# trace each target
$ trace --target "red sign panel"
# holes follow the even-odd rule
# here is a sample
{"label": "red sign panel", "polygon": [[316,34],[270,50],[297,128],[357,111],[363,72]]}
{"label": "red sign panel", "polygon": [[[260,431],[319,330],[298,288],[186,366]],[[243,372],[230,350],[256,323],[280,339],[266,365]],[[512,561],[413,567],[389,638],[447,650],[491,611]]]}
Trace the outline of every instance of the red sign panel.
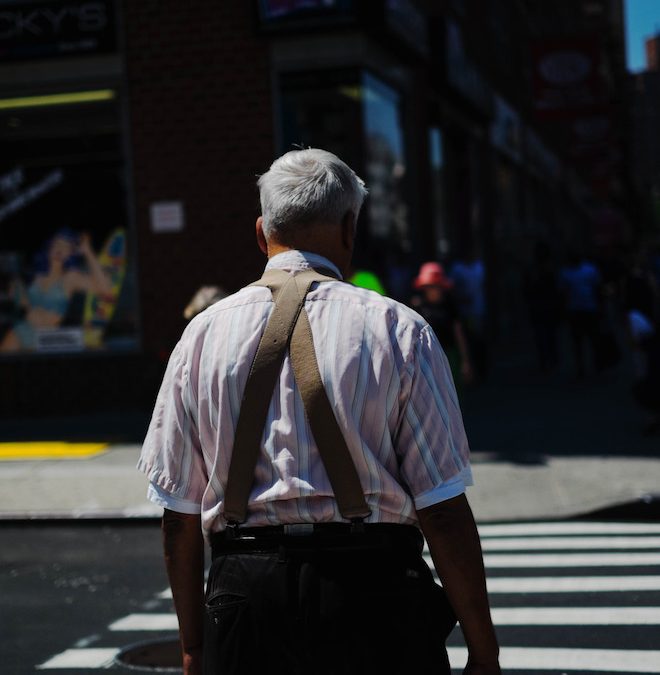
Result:
{"label": "red sign panel", "polygon": [[598,46],[595,40],[588,38],[537,43],[532,46],[533,76],[533,103],[535,111],[540,118],[549,119],[567,117],[582,113],[600,103],[602,95]]}

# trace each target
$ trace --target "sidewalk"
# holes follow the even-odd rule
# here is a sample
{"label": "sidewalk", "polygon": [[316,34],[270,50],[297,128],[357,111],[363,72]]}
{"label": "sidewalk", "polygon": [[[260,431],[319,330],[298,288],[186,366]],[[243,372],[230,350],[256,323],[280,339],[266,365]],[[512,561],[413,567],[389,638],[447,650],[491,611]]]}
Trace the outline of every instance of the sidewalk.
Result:
{"label": "sidewalk", "polygon": [[477,521],[575,517],[645,500],[650,503],[647,513],[660,519],[657,497],[660,493],[660,436],[645,436],[642,431],[643,415],[635,405],[630,392],[632,369],[627,356],[619,366],[611,371],[577,380],[572,373],[569,361],[554,374],[547,376],[538,375],[533,354],[523,349],[502,357],[487,383],[465,393],[463,401],[464,420],[472,451],[475,485],[468,493]]}
{"label": "sidewalk", "polygon": [[[488,381],[465,393],[462,401],[465,423],[472,450],[475,484],[467,494],[478,522],[564,518],[586,515],[598,510],[660,495],[660,436],[646,437],[641,433],[642,419],[629,394],[629,378],[626,363],[614,371],[575,382],[566,371],[547,378],[534,374],[534,361],[525,351],[500,360]],[[0,440],[70,440],[109,441],[107,452],[87,459],[0,462],[0,519],[159,517],[163,511],[145,500],[146,478],[135,469],[148,415],[120,413],[65,419],[0,422]],[[653,517],[659,517],[658,501],[654,502]]]}

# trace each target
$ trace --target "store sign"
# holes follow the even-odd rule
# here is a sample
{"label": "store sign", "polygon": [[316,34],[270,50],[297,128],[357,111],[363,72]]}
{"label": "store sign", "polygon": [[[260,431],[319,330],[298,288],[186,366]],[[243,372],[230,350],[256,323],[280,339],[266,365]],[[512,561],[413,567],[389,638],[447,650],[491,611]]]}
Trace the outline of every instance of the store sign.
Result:
{"label": "store sign", "polygon": [[0,5],[0,62],[26,60],[75,55],[113,52],[116,48],[114,0],[83,0],[49,1],[39,0],[13,3],[8,5]]}
{"label": "store sign", "polygon": [[535,43],[532,48],[533,76],[533,105],[538,117],[549,119],[571,116],[599,104],[602,94],[598,46],[592,38]]}
{"label": "store sign", "polygon": [[589,57],[583,53],[575,50],[561,50],[549,53],[543,56],[538,65],[539,72],[545,81],[556,86],[569,86],[577,84],[584,80],[590,73],[592,65]]}

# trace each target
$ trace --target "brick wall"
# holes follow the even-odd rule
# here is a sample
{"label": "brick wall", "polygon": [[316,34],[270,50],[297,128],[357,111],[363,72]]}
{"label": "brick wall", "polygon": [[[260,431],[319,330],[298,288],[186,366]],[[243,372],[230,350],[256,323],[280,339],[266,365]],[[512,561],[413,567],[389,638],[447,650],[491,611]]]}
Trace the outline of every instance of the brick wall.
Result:
{"label": "brick wall", "polygon": [[[220,284],[230,292],[259,276],[264,260],[255,243],[254,222],[259,212],[255,176],[267,169],[273,158],[274,147],[267,39],[257,35],[254,3],[249,0],[123,0],[129,158],[133,216],[136,226],[136,250],[143,352],[131,355],[82,355],[16,359],[2,364],[0,375],[0,418],[27,418],[55,415],[76,416],[111,410],[150,410],[163,373],[164,361],[185,326],[181,311],[201,284]],[[181,200],[185,205],[186,227],[182,233],[154,234],[150,229],[149,206],[154,201]]]}
{"label": "brick wall", "polygon": [[[254,240],[254,222],[258,212],[258,197],[255,185],[256,175],[266,170],[273,158],[273,133],[267,40],[257,34],[254,5],[246,0],[142,0],[124,2],[125,46],[131,138],[134,204],[136,223],[143,341],[147,352],[168,352],[185,325],[181,312],[199,285],[213,283],[232,291],[256,277],[264,262]],[[152,233],[148,208],[153,201],[181,200],[184,204],[186,224],[182,233]]]}

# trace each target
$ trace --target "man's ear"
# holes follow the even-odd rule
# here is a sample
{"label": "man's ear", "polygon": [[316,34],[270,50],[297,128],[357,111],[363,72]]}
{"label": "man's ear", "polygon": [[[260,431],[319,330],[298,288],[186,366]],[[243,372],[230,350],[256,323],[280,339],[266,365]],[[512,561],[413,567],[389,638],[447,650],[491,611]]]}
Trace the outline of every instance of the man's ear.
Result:
{"label": "man's ear", "polygon": [[263,231],[263,217],[259,216],[256,221],[256,232],[257,242],[260,249],[264,254],[264,255],[268,255],[268,246],[267,241],[265,235]]}
{"label": "man's ear", "polygon": [[341,232],[342,244],[346,250],[352,250],[353,248],[356,231],[357,219],[355,215],[352,211],[348,211],[341,220]]}

